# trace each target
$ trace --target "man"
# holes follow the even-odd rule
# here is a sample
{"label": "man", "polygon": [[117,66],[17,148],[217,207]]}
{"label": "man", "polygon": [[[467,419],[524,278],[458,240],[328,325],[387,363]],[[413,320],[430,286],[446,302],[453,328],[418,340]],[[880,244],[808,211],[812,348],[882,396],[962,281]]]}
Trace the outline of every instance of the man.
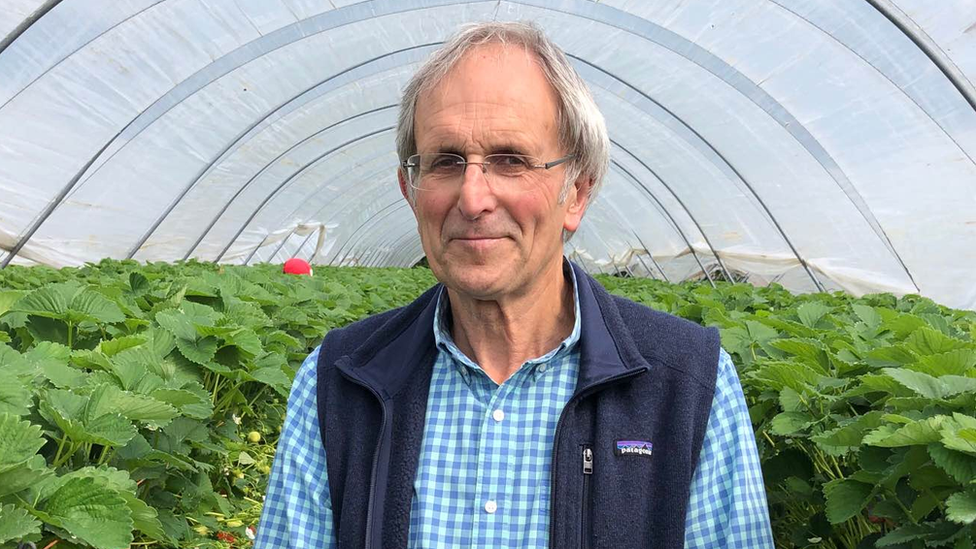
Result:
{"label": "man", "polygon": [[434,54],[405,89],[398,131],[399,187],[413,210],[431,270],[441,283],[409,305],[330,332],[297,374],[258,530],[257,547],[417,548],[422,547],[697,547],[772,548],[771,533],[754,437],[735,369],[715,332],[610,295],[562,255],[563,241],[576,230],[607,169],[609,144],[603,119],[586,87],[561,52],[539,30],[525,24],[487,23],[463,29]]}

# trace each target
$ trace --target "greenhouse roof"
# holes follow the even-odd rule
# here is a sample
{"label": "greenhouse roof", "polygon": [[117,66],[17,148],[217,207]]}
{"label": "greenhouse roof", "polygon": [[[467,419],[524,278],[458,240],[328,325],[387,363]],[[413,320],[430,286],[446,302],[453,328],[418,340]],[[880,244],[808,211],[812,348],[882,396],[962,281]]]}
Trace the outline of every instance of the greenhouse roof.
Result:
{"label": "greenhouse roof", "polygon": [[564,49],[592,90],[606,118],[612,142],[611,169],[605,186],[565,253],[592,272],[624,273],[676,281],[720,272],[761,284],[776,281],[795,291],[920,293],[950,306],[976,309],[976,89],[976,3],[966,0],[609,0],[441,1],[185,0],[6,0],[0,26],[0,264],[76,265],[106,257],[155,261],[191,258],[240,264],[303,257],[316,264],[410,266],[423,256],[415,221],[396,184],[395,126],[401,90],[421,62],[463,22],[494,20],[534,20]]}

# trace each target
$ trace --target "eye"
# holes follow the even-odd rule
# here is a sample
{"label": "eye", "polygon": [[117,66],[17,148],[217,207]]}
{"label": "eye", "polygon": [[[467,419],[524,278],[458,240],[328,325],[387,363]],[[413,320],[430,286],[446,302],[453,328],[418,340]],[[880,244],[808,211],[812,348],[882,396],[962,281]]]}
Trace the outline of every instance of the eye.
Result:
{"label": "eye", "polygon": [[447,154],[441,154],[437,155],[431,155],[427,164],[430,171],[440,171],[451,170],[457,167],[459,163],[463,162],[463,159],[455,155]]}
{"label": "eye", "polygon": [[527,157],[515,155],[502,154],[504,155],[493,155],[494,163],[503,168],[525,168],[529,166]]}

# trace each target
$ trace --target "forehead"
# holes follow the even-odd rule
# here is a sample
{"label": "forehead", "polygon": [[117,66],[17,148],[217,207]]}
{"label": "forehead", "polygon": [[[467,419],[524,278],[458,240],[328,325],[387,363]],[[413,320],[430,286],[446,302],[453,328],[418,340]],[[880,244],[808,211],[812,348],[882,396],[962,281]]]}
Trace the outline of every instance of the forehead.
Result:
{"label": "forehead", "polygon": [[507,144],[547,148],[555,144],[558,112],[558,100],[555,92],[545,77],[537,57],[520,46],[500,44],[488,44],[472,48],[433,88],[418,96],[414,127],[418,148],[422,150],[431,146],[443,146],[487,147]]}

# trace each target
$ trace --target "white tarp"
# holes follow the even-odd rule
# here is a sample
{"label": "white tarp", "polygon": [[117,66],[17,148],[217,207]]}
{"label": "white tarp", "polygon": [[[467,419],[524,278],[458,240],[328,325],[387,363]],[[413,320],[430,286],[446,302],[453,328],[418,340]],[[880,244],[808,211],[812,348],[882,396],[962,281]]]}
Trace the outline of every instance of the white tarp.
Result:
{"label": "white tarp", "polygon": [[[794,290],[841,289],[857,294],[879,291],[923,294],[951,306],[976,309],[976,162],[976,112],[966,97],[976,77],[976,4],[967,0],[887,0],[888,15],[866,2],[843,0],[673,0],[375,1],[89,0],[58,3],[0,52],[0,263],[19,245],[14,263],[73,265],[106,257],[169,261],[192,257],[236,263],[278,260],[295,254],[330,264],[410,265],[422,256],[412,216],[396,188],[394,130],[400,91],[420,62],[462,22],[493,19],[536,21],[567,51],[606,115],[613,145],[608,183],[566,252],[594,272],[621,272],[679,280],[726,268],[759,283],[778,281]],[[44,3],[16,0],[0,16],[0,37],[15,31]]]}

